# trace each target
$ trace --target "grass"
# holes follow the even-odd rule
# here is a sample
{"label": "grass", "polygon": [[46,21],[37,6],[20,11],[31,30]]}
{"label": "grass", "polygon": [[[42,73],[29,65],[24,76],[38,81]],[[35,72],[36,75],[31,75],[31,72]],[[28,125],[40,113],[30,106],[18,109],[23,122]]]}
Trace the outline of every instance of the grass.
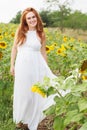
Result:
{"label": "grass", "polygon": [[0,130],[15,130],[15,125],[12,120],[13,119],[9,119],[9,121],[5,122],[0,125]]}
{"label": "grass", "polygon": [[[87,30],[78,29],[74,29],[64,28],[63,32],[61,32],[59,28],[54,28],[54,30],[56,30],[66,36],[72,37],[78,40],[85,41],[83,42],[87,43]],[[53,28],[49,28],[49,29],[53,31]]]}

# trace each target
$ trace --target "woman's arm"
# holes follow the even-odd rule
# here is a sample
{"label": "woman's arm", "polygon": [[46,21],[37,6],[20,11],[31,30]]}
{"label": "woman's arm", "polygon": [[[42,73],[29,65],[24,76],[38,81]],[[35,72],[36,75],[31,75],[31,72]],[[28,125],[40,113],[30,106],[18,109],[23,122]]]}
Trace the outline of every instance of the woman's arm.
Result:
{"label": "woman's arm", "polygon": [[11,75],[13,75],[14,77],[15,71],[14,73],[14,68],[15,60],[17,52],[17,48],[16,39],[14,39],[14,43],[12,47],[11,56],[11,62],[10,71]]}
{"label": "woman's arm", "polygon": [[42,35],[42,44],[41,51],[42,55],[44,58],[47,63],[47,59],[46,48],[46,40],[44,32]]}

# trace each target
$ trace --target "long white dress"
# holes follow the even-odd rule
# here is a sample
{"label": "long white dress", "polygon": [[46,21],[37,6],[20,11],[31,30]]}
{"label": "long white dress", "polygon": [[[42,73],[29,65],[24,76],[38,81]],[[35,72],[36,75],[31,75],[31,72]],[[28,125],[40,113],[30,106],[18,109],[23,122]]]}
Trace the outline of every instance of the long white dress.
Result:
{"label": "long white dress", "polygon": [[[19,123],[20,121],[26,124],[28,124],[30,130],[37,130],[38,123],[41,121],[42,117],[42,110],[44,103],[46,106],[47,100],[40,95],[31,91],[31,86],[37,82],[42,82],[45,75],[52,78],[56,76],[51,72],[51,71],[44,59],[40,51],[41,47],[41,44],[37,36],[37,35],[36,31],[28,31],[26,34],[27,38],[25,43],[22,45],[18,47],[18,51],[15,64],[15,74],[14,91],[13,108],[13,118],[14,122]],[[52,103],[53,102],[49,100],[51,99],[48,99],[48,104]]]}

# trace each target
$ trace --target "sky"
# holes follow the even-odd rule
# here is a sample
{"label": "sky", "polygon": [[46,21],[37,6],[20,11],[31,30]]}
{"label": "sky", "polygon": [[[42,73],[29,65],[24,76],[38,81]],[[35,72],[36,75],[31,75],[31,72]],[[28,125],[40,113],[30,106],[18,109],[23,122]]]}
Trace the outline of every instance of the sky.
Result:
{"label": "sky", "polygon": [[[0,23],[3,22],[3,23],[7,23],[14,17],[15,17],[18,11],[22,11],[26,8],[29,7],[33,7],[38,11],[39,11],[45,8],[46,6],[45,0],[0,0]],[[79,10],[84,13],[87,13],[87,0],[71,0],[73,1],[71,5],[71,8],[74,10]]]}

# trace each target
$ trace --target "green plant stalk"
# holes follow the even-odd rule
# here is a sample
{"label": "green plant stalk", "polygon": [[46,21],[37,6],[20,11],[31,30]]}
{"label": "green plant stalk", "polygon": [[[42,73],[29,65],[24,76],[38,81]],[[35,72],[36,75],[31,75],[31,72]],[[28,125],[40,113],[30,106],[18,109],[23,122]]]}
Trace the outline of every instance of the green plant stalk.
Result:
{"label": "green plant stalk", "polygon": [[58,90],[56,87],[55,89],[59,95],[62,99],[65,104],[66,101],[62,95]]}

